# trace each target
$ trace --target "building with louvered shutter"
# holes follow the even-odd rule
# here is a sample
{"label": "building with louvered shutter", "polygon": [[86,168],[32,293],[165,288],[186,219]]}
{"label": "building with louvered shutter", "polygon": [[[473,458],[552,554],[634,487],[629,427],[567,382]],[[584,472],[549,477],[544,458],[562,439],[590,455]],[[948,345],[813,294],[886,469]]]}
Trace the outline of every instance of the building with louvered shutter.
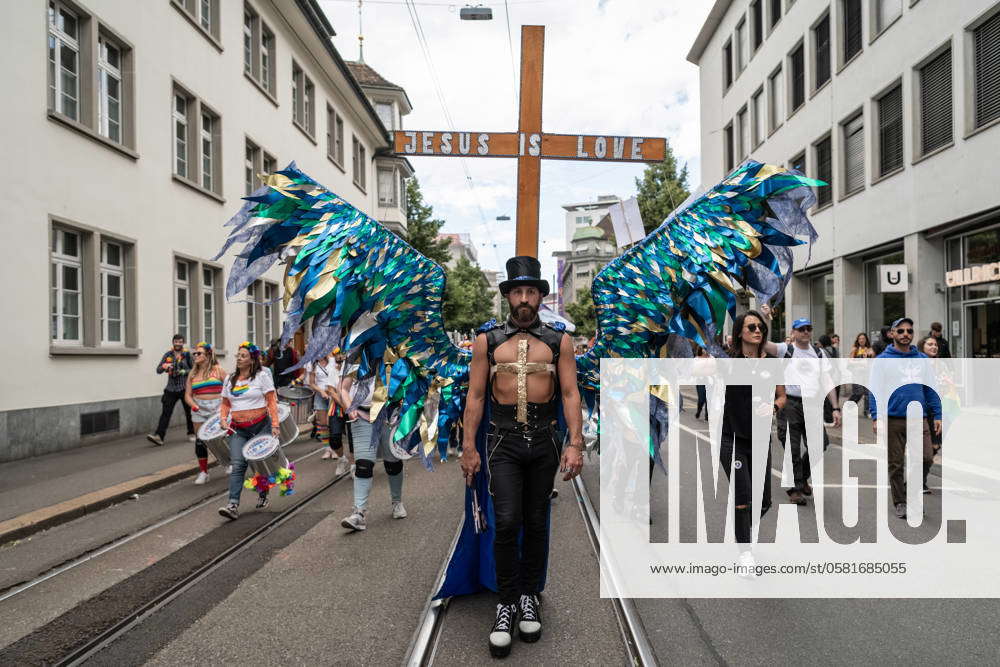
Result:
{"label": "building with louvered shutter", "polygon": [[[831,185],[819,189],[811,217],[821,239],[811,250],[797,249],[795,268],[773,336],[784,339],[786,322],[806,315],[820,334],[837,332],[847,346],[858,332],[874,333],[903,313],[913,317],[922,336],[934,321],[941,322],[954,355],[1000,357],[1000,190],[993,165],[1000,147],[1000,0],[979,0],[945,3],[915,0],[716,0],[687,57],[700,68],[702,184],[716,183],[745,158],[795,167]],[[889,265],[905,265],[908,290],[881,292],[881,275]]]}

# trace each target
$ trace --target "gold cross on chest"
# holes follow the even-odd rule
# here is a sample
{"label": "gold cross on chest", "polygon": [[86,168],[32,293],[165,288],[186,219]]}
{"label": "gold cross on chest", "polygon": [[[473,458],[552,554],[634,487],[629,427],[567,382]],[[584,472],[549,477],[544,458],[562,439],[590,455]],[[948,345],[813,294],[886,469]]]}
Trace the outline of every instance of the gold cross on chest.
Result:
{"label": "gold cross on chest", "polygon": [[517,397],[516,420],[521,423],[527,424],[527,387],[526,380],[528,374],[542,372],[555,372],[555,364],[543,362],[527,362],[528,342],[527,338],[522,338],[517,341],[518,345],[518,362],[507,362],[497,363],[493,368],[493,373],[500,373],[517,374]]}
{"label": "gold cross on chest", "polygon": [[660,162],[665,158],[666,142],[664,138],[601,135],[551,134],[542,132],[542,97],[544,26],[527,26],[522,26],[519,113],[519,127],[517,132],[502,133],[496,132],[440,131],[394,131],[394,153],[403,156],[487,157],[517,158],[517,202],[516,255],[537,257],[541,159],[627,162]]}

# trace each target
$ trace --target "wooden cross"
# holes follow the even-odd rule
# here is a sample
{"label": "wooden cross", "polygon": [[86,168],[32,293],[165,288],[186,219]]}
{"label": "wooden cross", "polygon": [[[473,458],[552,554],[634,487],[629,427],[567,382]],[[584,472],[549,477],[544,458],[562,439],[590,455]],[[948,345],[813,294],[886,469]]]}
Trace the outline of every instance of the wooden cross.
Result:
{"label": "wooden cross", "polygon": [[448,131],[394,131],[394,151],[403,156],[488,157],[518,158],[516,255],[537,256],[541,159],[552,159],[627,162],[659,162],[665,158],[666,142],[665,138],[551,134],[542,132],[542,97],[544,26],[522,26],[519,127],[516,133],[503,133]]}

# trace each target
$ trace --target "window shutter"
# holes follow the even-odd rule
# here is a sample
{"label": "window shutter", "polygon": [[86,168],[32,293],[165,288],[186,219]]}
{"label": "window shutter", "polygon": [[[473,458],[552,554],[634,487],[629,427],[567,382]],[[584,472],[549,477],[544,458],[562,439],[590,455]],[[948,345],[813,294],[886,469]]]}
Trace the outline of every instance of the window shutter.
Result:
{"label": "window shutter", "polygon": [[830,203],[832,196],[833,181],[832,160],[832,149],[831,138],[827,137],[815,145],[817,171],[816,178],[826,183],[827,187],[821,187],[817,189],[817,201],[820,206]]}
{"label": "window shutter", "polygon": [[844,61],[847,61],[862,49],[862,21],[861,0],[843,0],[844,18]]}
{"label": "window shutter", "polygon": [[830,23],[829,14],[814,28],[816,54],[815,71],[815,85],[817,89],[831,78],[830,31]]}
{"label": "window shutter", "polygon": [[792,111],[801,106],[805,101],[805,77],[804,54],[804,46],[800,45],[791,55],[790,62],[791,67],[792,105]]}
{"label": "window shutter", "polygon": [[864,169],[864,133],[863,116],[860,114],[843,126],[845,139],[844,145],[845,151],[844,163],[845,167],[845,181],[844,192],[849,193],[863,187],[865,178]]}
{"label": "window shutter", "polygon": [[902,86],[898,86],[881,98],[878,103],[880,156],[879,161],[879,173],[883,175],[903,166],[903,127]]}
{"label": "window shutter", "polygon": [[952,51],[948,49],[921,68],[920,76],[921,142],[921,154],[926,154],[951,142],[953,137],[952,78]]}
{"label": "window shutter", "polygon": [[996,14],[974,31],[975,101],[975,122],[977,129],[997,118],[1000,118],[1000,14]]}

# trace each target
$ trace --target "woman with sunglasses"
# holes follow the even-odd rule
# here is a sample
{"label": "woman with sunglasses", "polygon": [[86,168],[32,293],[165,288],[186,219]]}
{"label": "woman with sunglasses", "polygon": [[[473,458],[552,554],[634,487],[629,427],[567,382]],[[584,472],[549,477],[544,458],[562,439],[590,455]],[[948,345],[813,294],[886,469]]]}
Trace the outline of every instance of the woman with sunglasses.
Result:
{"label": "woman with sunglasses", "polygon": [[[199,342],[192,354],[195,365],[188,376],[184,398],[185,402],[191,409],[192,422],[200,424],[208,420],[221,408],[221,395],[225,373],[215,356],[212,346],[206,342]],[[195,451],[200,471],[195,480],[195,484],[204,484],[209,480],[207,450],[205,443],[196,437],[195,444]]]}
{"label": "woman with sunglasses", "polygon": [[[752,418],[751,409],[761,416],[781,410],[785,402],[784,386],[777,386],[773,405],[754,396],[750,385],[728,385],[726,391],[723,418],[723,433],[720,458],[728,479],[734,477],[735,529],[736,540],[741,550],[739,562],[745,568],[742,574],[751,578],[756,564],[750,550],[752,527]],[[759,312],[752,310],[735,318],[731,344],[726,352],[730,358],[743,359],[759,359],[771,356],[765,350],[768,330],[764,318]],[[771,506],[771,492],[770,475],[765,473],[760,515],[764,515]],[[768,441],[767,464],[765,470],[771,470],[770,440]]]}
{"label": "woman with sunglasses", "polygon": [[[220,414],[222,428],[230,430],[229,445],[232,464],[229,482],[229,504],[218,511],[221,515],[232,520],[239,518],[238,510],[247,464],[242,451],[247,441],[270,430],[272,436],[277,437],[279,433],[279,423],[276,392],[271,372],[261,366],[261,352],[257,346],[249,342],[244,342],[239,347],[236,357],[236,371],[224,380]],[[268,495],[265,491],[260,493],[257,508],[262,509],[268,507]]]}

